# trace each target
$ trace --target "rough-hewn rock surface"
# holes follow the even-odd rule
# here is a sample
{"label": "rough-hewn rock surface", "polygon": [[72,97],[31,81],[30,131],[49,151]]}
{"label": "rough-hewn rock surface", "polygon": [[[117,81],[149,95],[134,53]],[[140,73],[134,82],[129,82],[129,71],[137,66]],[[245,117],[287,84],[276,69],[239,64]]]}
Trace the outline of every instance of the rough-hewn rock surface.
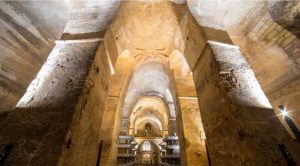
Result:
{"label": "rough-hewn rock surface", "polygon": [[59,39],[64,29],[67,22],[65,15],[68,15],[68,10],[66,5],[64,2],[52,1],[43,2],[39,1],[1,1],[0,4],[0,67],[0,111],[3,110],[13,108],[24,93],[27,87],[41,67],[54,46],[55,45],[54,40]]}
{"label": "rough-hewn rock surface", "polygon": [[0,111],[8,110],[14,107],[25,92],[29,84],[33,80],[55,45],[55,40],[61,39],[83,39],[99,37],[103,36],[104,32],[113,18],[115,12],[119,5],[120,1],[75,1],[71,0],[63,1],[30,1],[1,1],[0,4],[0,66]]}
{"label": "rough-hewn rock surface", "polygon": [[8,158],[5,163],[6,166],[17,165],[56,165],[58,160],[61,153],[62,146],[64,146],[65,136],[68,130],[68,126],[71,124],[71,120],[73,112],[71,107],[54,107],[52,108],[31,108],[17,109],[9,113],[1,123],[0,135],[1,149],[3,149],[5,145],[12,144],[13,148]]}
{"label": "rough-hewn rock surface", "polygon": [[[103,165],[116,165],[118,135],[138,136],[139,145],[150,136],[157,140],[162,140],[162,136],[177,134],[179,138],[181,165],[208,165],[208,155],[212,165],[285,165],[286,161],[278,149],[278,144],[285,144],[297,163],[300,163],[300,143],[294,140],[286,124],[282,125],[281,118],[276,118],[278,111],[271,108],[283,103],[296,125],[300,125],[299,110],[299,39],[287,23],[291,20],[296,27],[298,8],[290,5],[298,2],[272,4],[261,1],[176,1],[124,1],[119,5],[119,1],[69,1],[65,3],[53,2],[40,3],[32,1],[24,2],[0,2],[0,23],[4,28],[0,30],[0,45],[1,49],[0,64],[0,105],[0,143],[15,145],[5,165],[96,165],[98,161]],[[46,14],[42,11],[44,7],[49,9],[65,11],[60,13]],[[27,88],[26,92],[17,105],[17,109],[2,111],[14,105]],[[148,124],[153,127],[150,135],[146,129]],[[281,9],[277,16],[272,13],[274,9]],[[110,22],[118,9],[117,14],[109,27]],[[282,12],[288,9],[294,9],[289,12]],[[26,86],[35,77],[29,87]],[[54,18],[60,18],[56,23]],[[33,10],[36,6],[41,8]],[[49,56],[45,54],[48,50]],[[45,60],[43,67],[39,70]]]}
{"label": "rough-hewn rock surface", "polygon": [[0,142],[4,144],[13,144],[14,146],[6,165],[56,165],[61,155],[63,146],[69,148],[70,144],[66,139],[72,122],[74,112],[74,107],[80,95],[85,84],[88,71],[100,41],[79,41],[79,43],[65,43],[57,44],[35,79],[31,84],[15,110],[8,112],[1,117],[3,121],[1,123],[3,127],[0,131]]}

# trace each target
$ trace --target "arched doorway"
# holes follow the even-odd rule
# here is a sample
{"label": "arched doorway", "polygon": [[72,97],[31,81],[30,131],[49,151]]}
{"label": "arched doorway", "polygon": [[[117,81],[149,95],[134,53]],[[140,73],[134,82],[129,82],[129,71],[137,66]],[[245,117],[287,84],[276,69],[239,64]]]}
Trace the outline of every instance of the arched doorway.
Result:
{"label": "arched doorway", "polygon": [[157,145],[151,141],[147,140],[143,141],[138,147],[137,151],[136,164],[141,165],[157,165],[158,163],[159,149]]}
{"label": "arched doorway", "polygon": [[145,135],[148,136],[152,135],[152,125],[150,123],[146,123],[145,126]]}

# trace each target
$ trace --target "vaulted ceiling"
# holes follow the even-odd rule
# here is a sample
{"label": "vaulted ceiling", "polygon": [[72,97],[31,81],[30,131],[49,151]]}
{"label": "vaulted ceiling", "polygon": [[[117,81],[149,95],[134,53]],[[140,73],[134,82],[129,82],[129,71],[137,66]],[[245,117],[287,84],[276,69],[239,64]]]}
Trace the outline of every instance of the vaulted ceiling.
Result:
{"label": "vaulted ceiling", "polygon": [[[171,46],[162,44],[161,41],[167,44],[173,39],[174,26],[167,26],[177,23],[173,22],[166,23],[160,21],[160,17],[174,17],[171,11],[166,11],[163,5],[159,8],[155,8],[151,13],[154,17],[145,17],[151,20],[143,20],[143,14],[149,14],[142,11],[136,11],[138,3],[132,3],[129,9],[119,9],[120,1],[116,0],[109,1],[95,0],[80,1],[64,0],[60,1],[0,1],[0,8],[0,103],[0,110],[9,109],[15,106],[19,99],[24,93],[27,87],[42,66],[55,44],[55,40],[66,40],[102,37],[106,29],[114,18],[115,13],[122,12],[132,16],[133,20],[121,20],[125,22],[123,30],[136,48],[129,48],[132,55],[138,55],[142,52],[150,52],[159,47],[161,56],[170,55]],[[196,20],[206,31],[223,30],[227,31],[234,44],[240,46],[245,57],[253,69],[258,80],[267,95],[277,89],[292,81],[299,81],[299,38],[294,37],[299,34],[299,13],[300,5],[299,1],[288,2],[258,1],[246,1],[240,0],[236,1],[226,0],[216,1],[172,0],[171,5],[178,14],[187,6]],[[157,26],[161,27],[159,32],[152,35],[151,30]],[[139,41],[141,35],[148,37],[149,42]],[[151,26],[143,27],[143,22],[151,22]],[[147,6],[154,1],[141,1]],[[160,44],[154,41],[160,37]],[[136,12],[142,12],[142,14],[134,16]],[[277,34],[282,34],[279,38]]]}

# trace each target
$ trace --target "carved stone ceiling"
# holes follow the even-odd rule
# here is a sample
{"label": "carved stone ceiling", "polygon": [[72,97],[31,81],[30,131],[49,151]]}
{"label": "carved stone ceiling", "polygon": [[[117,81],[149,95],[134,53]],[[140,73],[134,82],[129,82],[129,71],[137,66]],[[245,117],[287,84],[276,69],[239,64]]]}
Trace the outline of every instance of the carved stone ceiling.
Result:
{"label": "carved stone ceiling", "polygon": [[[128,42],[135,43],[129,48],[132,55],[136,56],[144,52],[151,53],[153,51],[162,55],[169,55],[173,49],[171,44],[174,38],[174,33],[177,23],[173,17],[176,17],[170,7],[164,5],[170,5],[177,12],[181,12],[181,7],[177,8],[176,5],[166,3],[154,8],[158,1],[134,1],[123,10],[119,0],[106,1],[100,0],[83,0],[75,1],[71,0],[63,1],[52,1],[0,1],[0,8],[0,102],[0,110],[12,108],[23,94],[28,86],[39,70],[54,46],[54,41],[63,38],[89,37],[102,36],[117,11],[124,12],[128,15],[131,15],[132,20],[121,20],[125,23],[123,28],[124,32],[128,37]],[[254,69],[260,83],[268,90],[268,87],[272,87],[274,81],[285,78],[294,78],[296,75],[286,74],[290,71],[272,73],[268,64],[264,64],[264,58],[258,58],[253,55],[262,55],[259,57],[265,57],[261,50],[265,50],[260,41],[256,41],[249,38],[249,34],[259,23],[262,18],[269,18],[268,14],[267,1],[241,0],[234,1],[230,0],[215,0],[211,1],[203,0],[189,0],[186,2],[183,0],[171,0],[175,3],[183,5],[187,3],[188,8],[201,26],[228,31],[230,36],[235,44],[240,46],[243,53],[251,66],[255,66]],[[277,54],[273,60],[285,69],[287,65],[293,63],[288,60],[286,52],[276,45],[271,47],[281,50]],[[254,52],[249,47],[256,48]],[[145,23],[150,23],[145,28]],[[153,29],[158,30],[153,33]],[[280,58],[285,60],[280,62]],[[167,20],[167,22],[160,21]],[[271,53],[264,53],[268,55]]]}

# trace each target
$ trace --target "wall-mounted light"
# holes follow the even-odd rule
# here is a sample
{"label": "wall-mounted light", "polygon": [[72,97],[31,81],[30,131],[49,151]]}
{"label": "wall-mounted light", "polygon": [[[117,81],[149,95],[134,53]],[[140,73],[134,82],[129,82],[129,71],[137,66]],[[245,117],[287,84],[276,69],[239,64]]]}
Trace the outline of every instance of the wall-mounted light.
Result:
{"label": "wall-mounted light", "polygon": [[293,121],[288,115],[288,113],[284,105],[279,105],[278,108],[282,115],[283,115],[284,119],[287,123],[290,128],[294,134],[297,140],[300,141],[300,132],[299,130]]}
{"label": "wall-mounted light", "polygon": [[279,105],[278,108],[281,113],[283,116],[287,116],[288,114],[288,112],[287,112],[285,107],[283,105]]}

